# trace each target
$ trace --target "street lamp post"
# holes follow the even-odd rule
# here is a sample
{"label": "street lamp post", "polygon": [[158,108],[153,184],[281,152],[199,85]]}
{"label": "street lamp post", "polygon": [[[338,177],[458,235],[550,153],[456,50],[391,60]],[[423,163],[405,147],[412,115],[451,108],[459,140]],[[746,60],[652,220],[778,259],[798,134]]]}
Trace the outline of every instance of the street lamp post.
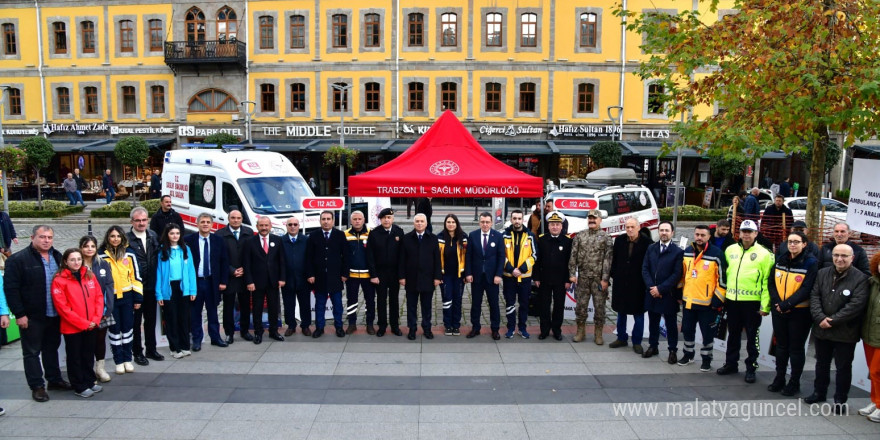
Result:
{"label": "street lamp post", "polygon": [[[340,133],[340,146],[344,149],[345,147],[344,132],[344,114],[346,110],[346,106],[348,99],[348,92],[352,87],[352,85],[340,84],[330,84],[333,89],[341,94],[340,105],[340,116],[341,120]],[[340,161],[340,185],[339,189],[340,193],[340,197],[344,197],[344,191],[345,187],[344,180],[344,161]]]}
{"label": "street lamp post", "polygon": [[[622,141],[622,114],[623,106],[609,106],[607,109],[608,115],[615,127],[619,127],[618,141]],[[611,140],[614,141],[614,130],[612,130],[612,136]]]}
{"label": "street lamp post", "polygon": [[[252,139],[251,124],[251,117],[255,114],[256,110],[256,102],[247,100],[241,102],[246,119],[246,128],[248,141],[248,145],[251,146],[253,145]],[[253,111],[248,111],[248,105],[253,105]]]}

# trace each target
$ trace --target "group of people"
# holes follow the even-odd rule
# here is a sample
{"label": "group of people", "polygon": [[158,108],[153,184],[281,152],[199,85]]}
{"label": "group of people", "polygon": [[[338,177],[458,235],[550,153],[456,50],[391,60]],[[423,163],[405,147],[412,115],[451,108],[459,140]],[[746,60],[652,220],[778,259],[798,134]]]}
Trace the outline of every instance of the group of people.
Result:
{"label": "group of people", "polygon": [[[795,225],[777,255],[758,241],[758,227],[752,219],[741,222],[738,242],[730,236],[730,222],[721,220],[712,228],[695,226],[692,243],[683,249],[673,242],[674,226],[665,220],[658,225],[659,242],[633,217],[625,222],[625,234],[613,238],[602,229],[599,210],[588,211],[588,228],[569,238],[564,214],[547,209],[543,234],[533,233],[521,210],[511,211],[509,228],[497,231],[491,213],[480,214],[479,229],[466,234],[455,214],[446,214],[439,234],[430,232],[426,215],[416,214],[409,233],[394,223],[394,211],[388,207],[379,213],[380,226],[370,230],[361,211],[352,212],[348,230],[336,230],[334,212],[321,212],[320,227],[306,236],[297,217],[287,219],[285,235],[274,235],[269,217],[259,218],[256,232],[243,224],[240,211],[230,211],[228,225],[212,233],[213,216],[204,213],[197,218],[198,232],[183,236],[182,219],[165,196],[151,219],[141,206],[130,213],[131,229],[110,226],[100,243],[91,236],[83,237],[78,248],[55,251],[51,226],[35,226],[29,246],[8,258],[4,280],[9,312],[0,304],[0,324],[6,327],[10,310],[21,329],[25,373],[35,401],[49,400],[47,390],[72,390],[80,397],[91,397],[110,379],[103,364],[108,335],[117,374],[133,373],[135,366],[165,359],[156,349],[156,306],[162,307],[171,356],[178,359],[200,351],[204,335],[202,316],[206,310],[209,343],[222,349],[236,341],[235,303],[239,306],[238,332],[241,338],[259,345],[268,326],[268,337],[279,342],[294,334],[298,325],[303,335],[318,339],[325,332],[327,301],[331,302],[335,336],[357,333],[358,311],[363,297],[365,333],[382,338],[388,331],[402,337],[398,291],[404,288],[407,308],[407,338],[415,341],[419,325],[426,339],[433,339],[433,294],[440,288],[444,334],[461,335],[464,284],[471,284],[470,339],[480,336],[483,297],[488,303],[491,338],[531,338],[526,325],[532,286],[536,286],[541,339],[561,340],[566,291],[575,285],[575,342],[585,341],[590,302],[594,312],[594,342],[602,346],[607,299],[617,314],[617,335],[610,348],[627,347],[631,338],[635,353],[645,359],[659,354],[661,322],[665,321],[669,364],[688,365],[696,359],[696,329],[701,327],[700,370],[711,371],[713,342],[723,321],[728,333],[725,363],[716,371],[720,376],[738,373],[742,331],[746,332],[745,382],[756,382],[759,329],[763,316],[772,315],[775,340],[776,376],[767,389],[790,397],[799,393],[807,338],[812,328],[816,342],[817,365],[813,393],[804,400],[810,403],[826,401],[832,358],[836,365],[835,409],[842,409],[848,398],[855,344],[863,338],[872,380],[872,404],[860,412],[880,423],[880,254],[868,263],[865,251],[849,240],[849,228],[844,222],[835,226],[834,240],[820,248],[809,241],[801,225]],[[56,356],[62,334],[66,342],[69,383],[63,380]],[[648,348],[641,346],[646,311],[649,323]],[[505,303],[506,331],[501,329],[501,298]],[[683,348],[679,358],[679,311]],[[317,311],[312,327],[311,294]],[[630,315],[634,321],[631,336],[626,329]],[[218,307],[223,309],[221,337]],[[285,331],[280,320],[283,299]]]}
{"label": "group of people", "polygon": [[[74,206],[78,204],[85,206],[82,191],[89,189],[89,184],[82,175],[79,168],[75,168],[72,172],[68,172],[65,179],[62,182],[62,187],[69,200],[69,205]],[[107,169],[102,176],[102,191],[104,192],[106,204],[110,204],[114,199],[116,195],[116,184],[112,176],[110,169]],[[150,178],[149,191],[150,198],[161,198],[161,178],[159,169],[155,168]]]}

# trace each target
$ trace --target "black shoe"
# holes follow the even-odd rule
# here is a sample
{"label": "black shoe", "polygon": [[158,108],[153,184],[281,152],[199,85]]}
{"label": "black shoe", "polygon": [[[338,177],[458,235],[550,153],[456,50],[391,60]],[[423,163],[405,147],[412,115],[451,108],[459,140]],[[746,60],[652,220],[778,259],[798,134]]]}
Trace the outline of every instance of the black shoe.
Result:
{"label": "black shoe", "polygon": [[336,336],[341,338],[345,336],[345,331],[341,328],[337,328],[336,331]]}
{"label": "black shoe", "polygon": [[47,389],[50,390],[61,390],[63,391],[72,390],[72,386],[67,382],[63,380],[59,382],[49,383]]}
{"label": "black shoe", "polygon": [[312,333],[309,327],[303,327],[301,330],[302,335],[307,337],[312,335]]}
{"label": "black shoe", "polygon": [[847,406],[846,400],[839,400],[838,398],[834,398],[834,402],[833,406],[835,415],[844,415],[849,413],[848,408],[848,404]]}
{"label": "black shoe", "polygon": [[560,334],[555,334],[554,333],[553,338],[558,341],[562,341],[563,340],[563,336]]}
{"label": "black shoe", "polygon": [[376,336],[378,337],[382,337],[385,335],[386,331],[386,329],[384,328],[379,328],[376,332]]}
{"label": "black shoe", "polygon": [[225,342],[228,344],[226,345],[232,345],[234,342],[234,335],[230,334],[231,335],[228,335]]}
{"label": "black shoe", "polygon": [[149,365],[149,362],[147,358],[142,354],[134,354],[133,357],[134,363],[141,366],[145,366]]}
{"label": "black shoe", "polygon": [[32,400],[39,402],[45,402],[49,400],[49,396],[44,387],[39,387],[39,388],[32,390]]}
{"label": "black shoe", "polygon": [[154,350],[149,350],[151,351],[147,351],[145,355],[149,359],[156,361],[164,361],[164,358],[165,359],[163,355]]}
{"label": "black shoe", "polygon": [[446,327],[445,330],[444,335],[447,336],[451,336],[453,335],[453,331],[451,327]]}
{"label": "black shoe", "polygon": [[473,338],[479,335],[480,335],[480,330],[474,330],[472,329],[466,336],[466,338]]}
{"label": "black shoe", "polygon": [[425,338],[428,339],[433,339],[434,337],[434,336],[431,330],[429,329],[423,332]]}
{"label": "black shoe", "polygon": [[399,327],[392,327],[391,331],[392,333],[393,334],[397,336],[402,336],[403,334]]}
{"label": "black shoe", "polygon": [[239,333],[243,339],[247,341],[253,341],[254,339],[254,338],[250,333],[246,332]]}
{"label": "black shoe", "polygon": [[779,392],[784,389],[785,385],[785,376],[776,376],[771,384],[766,388],[770,392]]}
{"label": "black shoe", "polygon": [[811,395],[803,399],[804,403],[811,404],[823,402],[827,401],[826,400],[826,396],[815,392],[814,391]]}
{"label": "black shoe", "polygon": [[680,360],[676,363],[680,366],[685,366],[693,362],[695,354],[693,353],[685,352]]}
{"label": "black shoe", "polygon": [[673,352],[671,350],[668,356],[667,361],[670,365],[675,365],[678,361],[677,352]]}
{"label": "black shoe", "polygon": [[800,385],[799,381],[790,380],[781,391],[781,395],[789,397],[796,395],[800,392]]}
{"label": "black shoe", "polygon": [[711,371],[711,363],[712,359],[711,357],[703,356],[700,368],[700,371],[704,372],[708,372]]}
{"label": "black shoe", "polygon": [[272,339],[276,341],[282,342],[284,341],[284,337],[277,333],[270,333],[269,336]]}
{"label": "black shoe", "polygon": [[659,352],[657,348],[648,346],[650,347],[644,351],[642,355],[643,358],[649,358],[651,357],[659,354]]}
{"label": "black shoe", "polygon": [[545,333],[541,333],[538,335],[538,339],[541,340],[545,340],[548,336],[549,335]]}
{"label": "black shoe", "polygon": [[500,340],[501,337],[499,331],[497,330],[493,330],[492,333],[492,339],[498,341],[496,340]]}
{"label": "black shoe", "polygon": [[345,333],[350,335],[355,333],[357,328],[355,324],[351,323],[353,324],[349,324],[345,331]]}
{"label": "black shoe", "polygon": [[312,332],[312,338],[318,338],[322,336],[324,332],[323,328],[316,328],[314,332]]}
{"label": "black shoe", "polygon": [[756,382],[756,372],[753,370],[747,370],[745,374],[744,381],[747,383],[751,384]]}
{"label": "black shoe", "polygon": [[201,344],[193,344],[192,346],[192,350],[193,352],[197,352],[201,351]]}
{"label": "black shoe", "polygon": [[408,334],[407,335],[407,339],[411,340],[415,340],[416,338],[416,331],[414,330],[409,330]]}
{"label": "black shoe", "polygon": [[211,345],[216,346],[221,348],[225,348],[228,347],[228,343],[221,339],[216,341],[211,341]]}
{"label": "black shoe", "polygon": [[736,365],[725,364],[715,372],[719,375],[728,375],[738,373],[738,369]]}
{"label": "black shoe", "polygon": [[257,333],[259,334],[254,334],[253,339],[254,344],[258,345],[261,344],[262,340],[262,333]]}

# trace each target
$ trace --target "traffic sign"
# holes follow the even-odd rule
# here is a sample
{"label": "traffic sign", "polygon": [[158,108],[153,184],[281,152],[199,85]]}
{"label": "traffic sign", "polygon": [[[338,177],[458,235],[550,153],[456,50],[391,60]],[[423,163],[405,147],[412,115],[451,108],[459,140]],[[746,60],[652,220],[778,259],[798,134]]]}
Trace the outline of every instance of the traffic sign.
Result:
{"label": "traffic sign", "polygon": [[338,197],[310,197],[302,199],[302,203],[303,209],[328,210],[342,210],[345,206],[344,198]]}
{"label": "traffic sign", "polygon": [[598,199],[570,198],[558,198],[554,200],[554,207],[558,210],[585,210],[598,209]]}

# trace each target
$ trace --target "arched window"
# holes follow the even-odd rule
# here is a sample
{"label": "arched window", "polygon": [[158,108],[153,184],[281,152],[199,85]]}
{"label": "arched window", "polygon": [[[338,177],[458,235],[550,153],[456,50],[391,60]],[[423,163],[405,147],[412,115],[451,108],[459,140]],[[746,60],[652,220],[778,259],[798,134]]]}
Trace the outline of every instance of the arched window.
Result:
{"label": "arched window", "polygon": [[186,12],[185,17],[186,41],[189,42],[205,42],[205,15],[199,8],[193,7]]}
{"label": "arched window", "polygon": [[216,23],[217,35],[218,40],[223,41],[235,39],[237,38],[237,16],[235,11],[227,6],[225,6],[218,11]]}
{"label": "arched window", "polygon": [[195,95],[190,101],[188,107],[189,112],[213,113],[222,112],[238,112],[238,103],[226,92],[222,90],[213,88],[204,90]]}
{"label": "arched window", "polygon": [[537,14],[531,13],[526,13],[521,16],[522,23],[521,24],[521,47],[537,47]]}
{"label": "arched window", "polygon": [[485,112],[501,112],[501,84],[499,83],[491,82],[486,84],[485,89]]}
{"label": "arched window", "polygon": [[381,100],[380,91],[380,84],[376,82],[369,82],[365,84],[365,111],[380,111],[380,104]]}
{"label": "arched window", "polygon": [[408,15],[409,31],[409,46],[414,47],[420,47],[424,45],[423,39],[424,31],[424,15],[420,13],[412,13]]}
{"label": "arched window", "polygon": [[457,14],[453,13],[444,13],[441,17],[441,32],[442,36],[441,41],[441,46],[457,46],[457,37],[458,33],[457,26]]}
{"label": "arched window", "polygon": [[259,19],[260,43],[260,49],[274,49],[274,17],[270,16],[261,16]]}
{"label": "arched window", "polygon": [[134,32],[134,26],[132,20],[120,20],[119,25],[120,51],[123,52],[133,52],[134,48],[135,41]]}
{"label": "arched window", "polygon": [[578,86],[578,113],[594,113],[595,93],[595,85],[588,83],[580,83]]}
{"label": "arched window", "polygon": [[503,45],[502,32],[503,27],[502,14],[498,13],[490,13],[486,15],[486,29],[485,33],[486,35],[485,46],[491,46],[500,47]]}
{"label": "arched window", "polygon": [[591,13],[583,13],[580,17],[580,46],[585,47],[591,47],[595,48],[597,44],[597,14]]}
{"label": "arched window", "polygon": [[663,114],[664,110],[664,101],[665,89],[663,85],[654,83],[656,84],[650,84],[648,88],[647,111],[650,114]]}

